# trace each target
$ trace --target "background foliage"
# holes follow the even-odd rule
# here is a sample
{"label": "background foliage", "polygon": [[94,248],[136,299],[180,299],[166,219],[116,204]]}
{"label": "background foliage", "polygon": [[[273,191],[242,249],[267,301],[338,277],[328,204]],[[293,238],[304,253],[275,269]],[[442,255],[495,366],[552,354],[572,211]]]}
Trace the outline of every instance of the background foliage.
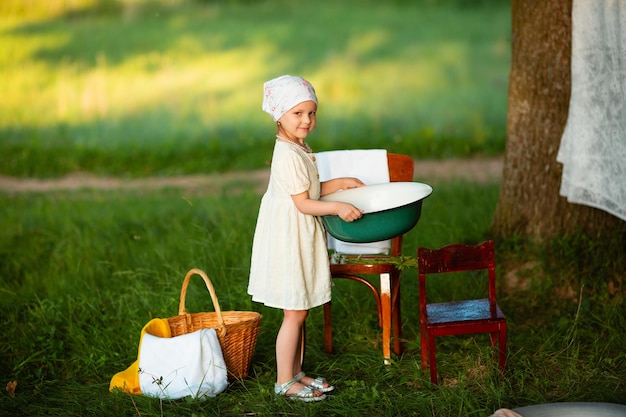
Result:
{"label": "background foliage", "polygon": [[56,176],[79,170],[105,174],[132,176],[213,172],[264,166],[272,147],[273,128],[269,116],[260,110],[263,81],[285,73],[298,74],[310,79],[317,88],[320,104],[318,130],[312,139],[315,150],[383,147],[393,151],[429,158],[501,153],[504,146],[510,22],[508,1],[479,2],[470,8],[465,2],[338,2],[131,0],[7,1],[0,4],[0,44],[0,77],[4,96],[0,104],[0,154],[5,155],[0,174],[26,176]]}

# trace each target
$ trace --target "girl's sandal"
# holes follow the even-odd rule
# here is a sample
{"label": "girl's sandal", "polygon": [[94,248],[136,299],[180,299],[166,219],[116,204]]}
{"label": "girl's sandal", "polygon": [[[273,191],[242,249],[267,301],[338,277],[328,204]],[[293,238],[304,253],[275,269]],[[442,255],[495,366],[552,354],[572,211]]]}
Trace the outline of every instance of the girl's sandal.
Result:
{"label": "girl's sandal", "polygon": [[[308,386],[314,389],[323,393],[328,393],[333,391],[335,387],[328,383],[324,377],[316,377]],[[300,372],[293,378],[297,382],[301,382],[302,378],[306,376],[304,372]]]}
{"label": "girl's sandal", "polygon": [[297,381],[295,378],[288,381],[283,384],[275,384],[274,387],[275,394],[278,396],[283,396],[290,399],[295,400],[306,402],[312,402],[324,400],[327,396],[325,394],[317,395],[315,394],[316,389],[305,385],[298,393],[287,394],[287,392]]}

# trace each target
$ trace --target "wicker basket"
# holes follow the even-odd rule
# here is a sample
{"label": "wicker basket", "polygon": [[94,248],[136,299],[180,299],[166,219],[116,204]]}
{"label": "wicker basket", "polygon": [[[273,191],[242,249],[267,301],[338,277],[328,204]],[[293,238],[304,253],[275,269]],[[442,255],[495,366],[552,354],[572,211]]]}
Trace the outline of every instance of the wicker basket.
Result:
{"label": "wicker basket", "polygon": [[[186,275],[183,282],[181,291],[178,316],[168,318],[172,337],[181,335],[205,328],[212,328],[216,329],[230,380],[245,378],[248,374],[250,364],[255,348],[262,318],[261,314],[254,312],[248,312],[230,311],[222,312],[213,286],[206,273],[198,269],[192,269]],[[185,308],[185,301],[188,284],[190,279],[195,274],[200,275],[204,280],[213,302],[215,312],[207,312],[188,314]]]}

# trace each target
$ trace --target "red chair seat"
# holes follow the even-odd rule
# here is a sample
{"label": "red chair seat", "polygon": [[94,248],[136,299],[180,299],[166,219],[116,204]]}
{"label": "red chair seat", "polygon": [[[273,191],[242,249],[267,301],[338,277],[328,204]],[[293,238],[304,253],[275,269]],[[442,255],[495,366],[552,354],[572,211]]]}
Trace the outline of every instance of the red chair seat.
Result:
{"label": "red chair seat", "polygon": [[504,320],[505,316],[497,304],[493,310],[488,299],[478,299],[476,300],[468,300],[449,302],[431,304],[427,305],[427,311],[428,323],[432,326],[444,327],[449,326],[468,326],[477,321],[483,326],[487,322],[492,321],[496,323],[500,320]]}

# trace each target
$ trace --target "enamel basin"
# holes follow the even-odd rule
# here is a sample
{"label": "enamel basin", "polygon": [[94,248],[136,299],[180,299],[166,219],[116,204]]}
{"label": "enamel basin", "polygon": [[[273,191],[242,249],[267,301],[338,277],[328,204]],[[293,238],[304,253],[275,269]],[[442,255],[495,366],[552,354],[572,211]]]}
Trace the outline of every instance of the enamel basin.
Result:
{"label": "enamel basin", "polygon": [[364,211],[362,218],[353,222],[346,222],[336,215],[322,216],[322,220],[329,234],[339,240],[354,243],[364,243],[385,240],[404,234],[413,228],[417,223],[421,215],[422,201],[432,193],[432,187],[426,184],[414,182],[393,182],[391,183],[368,185],[363,187],[339,191],[321,198],[322,201],[338,201],[350,203]]}

